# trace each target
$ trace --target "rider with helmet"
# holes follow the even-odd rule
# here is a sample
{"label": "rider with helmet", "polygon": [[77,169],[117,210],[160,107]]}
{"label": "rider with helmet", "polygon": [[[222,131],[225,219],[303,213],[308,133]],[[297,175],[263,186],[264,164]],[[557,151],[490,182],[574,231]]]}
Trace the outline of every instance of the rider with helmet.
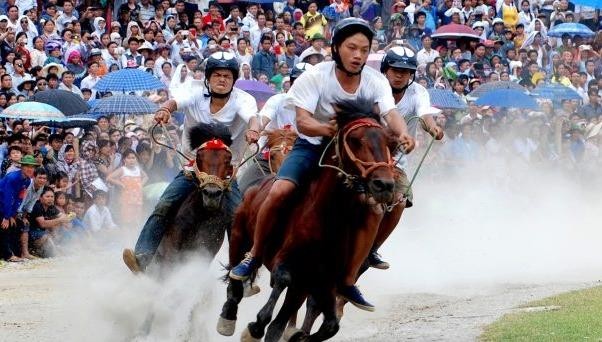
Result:
{"label": "rider with helmet", "polygon": [[[441,111],[431,106],[429,92],[421,85],[414,82],[417,65],[416,53],[411,48],[404,46],[394,46],[388,50],[382,61],[380,69],[389,82],[398,111],[402,114],[407,124],[409,133],[415,136],[420,117],[424,123],[421,127],[438,140],[442,139],[443,131],[435,122],[432,114],[437,114]],[[378,249],[397,225],[404,209],[412,206],[412,194],[407,175],[407,157],[400,151],[392,158],[397,161],[396,190],[400,198],[404,192],[406,197],[400,201],[396,207],[383,218],[379,231],[368,259],[369,265],[374,268],[389,269],[389,264],[381,259],[377,252]]]}
{"label": "rider with helmet", "polygon": [[[294,108],[284,106],[287,93],[279,93],[270,97],[266,102],[259,113],[259,116],[266,131],[289,128],[294,130],[295,120],[295,113]],[[268,160],[264,157],[264,153],[260,153],[256,159],[257,163],[248,167],[239,170],[239,174],[237,180],[241,193],[245,193],[248,188],[264,178],[264,175],[272,172]],[[308,63],[297,63],[292,69],[289,76],[291,85],[292,86],[297,78],[305,71],[313,68],[314,66]],[[266,152],[267,137],[264,135],[259,139],[258,144],[262,151]]]}
{"label": "rider with helmet", "polygon": [[[237,88],[233,87],[239,73],[239,65],[234,55],[226,52],[216,52],[209,57],[206,62],[204,87],[200,84],[198,88],[184,89],[174,95],[174,99],[165,102],[155,115],[155,120],[161,123],[168,123],[172,113],[177,110],[185,112],[184,128],[185,132],[182,141],[183,149],[188,153],[189,146],[187,133],[189,129],[198,123],[221,123],[228,127],[232,135],[233,147],[244,145],[236,142],[244,139],[249,143],[258,141],[260,126],[256,118],[257,106],[255,99],[247,93]],[[161,241],[169,220],[175,216],[177,210],[184,200],[197,186],[194,180],[187,178],[182,170],[165,190],[155,208],[142,229],[134,251],[127,249],[123,252],[124,261],[130,270],[136,273],[144,270],[152,259]],[[226,192],[224,207],[232,216],[241,199],[236,182],[232,182],[230,191]],[[234,147],[233,152],[235,161],[236,156],[242,156],[242,151],[237,151]]]}
{"label": "rider with helmet", "polygon": [[[340,21],[334,28],[332,42],[333,61],[320,63],[299,77],[287,94],[287,105],[295,107],[296,117],[296,126],[299,136],[292,150],[284,161],[272,186],[257,215],[256,228],[254,235],[254,245],[243,261],[231,270],[230,277],[239,280],[246,280],[256,267],[260,266],[265,237],[270,235],[277,217],[274,213],[280,211],[297,187],[308,183],[308,175],[318,168],[319,158],[324,149],[322,141],[333,137],[337,131],[337,126],[332,121],[336,113],[333,105],[340,101],[353,100],[361,97],[376,104],[381,115],[388,125],[399,138],[406,151],[411,151],[414,146],[414,139],[408,134],[406,125],[396,107],[386,78],[376,70],[364,67],[366,63],[374,33],[366,21],[356,18],[347,18]],[[377,227],[365,227],[362,232],[366,239],[357,239],[351,249],[355,252],[339,293],[352,303],[362,309],[373,311],[375,307],[365,300],[354,284],[360,267],[370,252]]]}

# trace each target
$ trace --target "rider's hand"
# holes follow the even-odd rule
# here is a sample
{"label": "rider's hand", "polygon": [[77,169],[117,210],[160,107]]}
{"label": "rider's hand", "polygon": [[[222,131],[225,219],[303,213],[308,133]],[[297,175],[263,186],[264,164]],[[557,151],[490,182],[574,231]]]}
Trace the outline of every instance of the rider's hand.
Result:
{"label": "rider's hand", "polygon": [[245,136],[246,142],[249,144],[256,143],[258,140],[260,136],[259,132],[255,130],[250,130],[250,129],[246,131]]}
{"label": "rider's hand", "polygon": [[169,110],[165,108],[159,108],[156,112],[154,118],[156,122],[161,123],[167,124],[169,121],[171,117],[171,114]]}
{"label": "rider's hand", "polygon": [[409,153],[414,149],[415,145],[415,139],[410,135],[406,132],[407,133],[402,133],[399,138],[400,142],[402,144],[405,154]]}
{"label": "rider's hand", "polygon": [[334,137],[338,129],[337,121],[335,119],[331,119],[327,125],[327,130],[328,134],[324,135],[330,137]]}
{"label": "rider's hand", "polygon": [[440,140],[443,138],[444,134],[443,130],[438,126],[436,124],[435,126],[430,128],[429,130],[429,134],[431,134],[436,140]]}
{"label": "rider's hand", "polygon": [[3,219],[1,223],[1,228],[4,229],[8,229],[9,227],[9,220],[7,219]]}

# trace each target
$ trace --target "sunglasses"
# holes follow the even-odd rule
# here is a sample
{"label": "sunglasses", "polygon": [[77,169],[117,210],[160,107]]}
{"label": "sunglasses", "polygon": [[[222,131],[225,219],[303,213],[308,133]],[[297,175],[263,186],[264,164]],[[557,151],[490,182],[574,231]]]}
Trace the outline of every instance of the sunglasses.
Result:
{"label": "sunglasses", "polygon": [[36,84],[39,86],[45,86],[48,84],[45,82],[41,82]]}
{"label": "sunglasses", "polygon": [[15,66],[19,67],[23,67],[23,64],[15,64]]}

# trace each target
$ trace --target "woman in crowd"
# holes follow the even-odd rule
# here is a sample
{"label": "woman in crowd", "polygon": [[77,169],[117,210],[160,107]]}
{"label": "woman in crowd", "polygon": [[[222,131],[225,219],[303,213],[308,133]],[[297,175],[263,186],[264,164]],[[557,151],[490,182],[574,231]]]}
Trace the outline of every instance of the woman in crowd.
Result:
{"label": "woman in crowd", "polygon": [[121,211],[120,220],[124,227],[135,228],[142,220],[143,193],[142,188],[148,180],[148,177],[138,164],[138,156],[133,150],[129,149],[122,153],[123,166],[116,170],[108,177],[108,181],[118,187],[120,191],[119,200]]}

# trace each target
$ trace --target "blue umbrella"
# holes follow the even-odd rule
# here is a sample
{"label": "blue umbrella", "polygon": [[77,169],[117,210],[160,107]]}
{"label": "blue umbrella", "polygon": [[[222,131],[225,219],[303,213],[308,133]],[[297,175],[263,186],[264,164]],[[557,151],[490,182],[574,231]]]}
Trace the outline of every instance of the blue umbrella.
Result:
{"label": "blue umbrella", "polygon": [[48,89],[50,90],[41,91],[34,94],[31,100],[48,104],[60,110],[64,115],[70,116],[80,114],[85,112],[89,109],[82,97],[70,91],[58,89]]}
{"label": "blue umbrella", "polygon": [[487,92],[496,89],[514,89],[522,91],[524,90],[524,87],[515,82],[509,81],[497,81],[493,82],[488,82],[481,85],[470,93],[468,95],[472,97],[477,98],[481,96]]}
{"label": "blue umbrella", "polygon": [[51,127],[62,128],[88,127],[95,125],[98,122],[94,115],[86,114],[81,114],[79,115],[63,118],[48,120],[36,120],[31,124]]}
{"label": "blue umbrella", "polygon": [[146,98],[133,95],[124,95],[120,94],[104,98],[96,102],[88,112],[89,114],[100,115],[105,115],[114,114],[118,115],[135,114],[148,114],[153,113],[158,109],[158,105],[152,102]]}
{"label": "blue umbrella", "polygon": [[0,113],[0,117],[6,118],[35,120],[50,119],[58,119],[65,118],[64,114],[56,108],[48,104],[38,102],[28,101],[13,104],[5,109]]}
{"label": "blue umbrella", "polygon": [[98,81],[94,87],[94,89],[102,92],[111,91],[128,92],[133,91],[162,89],[167,87],[162,82],[147,72],[138,69],[130,68],[126,68],[113,72],[109,73]]}
{"label": "blue umbrella", "polygon": [[598,0],[571,0],[572,3],[576,5],[580,5],[587,6],[599,9],[602,9],[602,1]]}
{"label": "blue umbrella", "polygon": [[507,108],[520,108],[538,110],[538,103],[530,96],[519,90],[506,88],[507,89],[497,89],[487,92],[478,98],[474,103],[480,106],[488,105],[491,106]]}
{"label": "blue umbrella", "polygon": [[582,97],[574,90],[563,85],[559,84],[552,83],[550,84],[544,84],[537,87],[531,92],[534,96],[546,99],[557,100],[582,100]]}
{"label": "blue umbrella", "polygon": [[548,31],[547,35],[551,37],[562,37],[563,34],[569,34],[570,36],[574,36],[578,35],[584,37],[593,37],[595,34],[591,29],[584,25],[579,23],[564,23],[557,25],[549,31]]}
{"label": "blue umbrella", "polygon": [[438,108],[455,109],[462,109],[466,108],[466,104],[459,99],[453,92],[447,89],[443,89],[429,88],[428,92],[430,96],[431,105]]}
{"label": "blue umbrella", "polygon": [[248,80],[239,80],[235,82],[235,87],[245,91],[250,94],[259,102],[264,102],[276,93],[272,90],[269,86],[264,83],[258,81]]}

